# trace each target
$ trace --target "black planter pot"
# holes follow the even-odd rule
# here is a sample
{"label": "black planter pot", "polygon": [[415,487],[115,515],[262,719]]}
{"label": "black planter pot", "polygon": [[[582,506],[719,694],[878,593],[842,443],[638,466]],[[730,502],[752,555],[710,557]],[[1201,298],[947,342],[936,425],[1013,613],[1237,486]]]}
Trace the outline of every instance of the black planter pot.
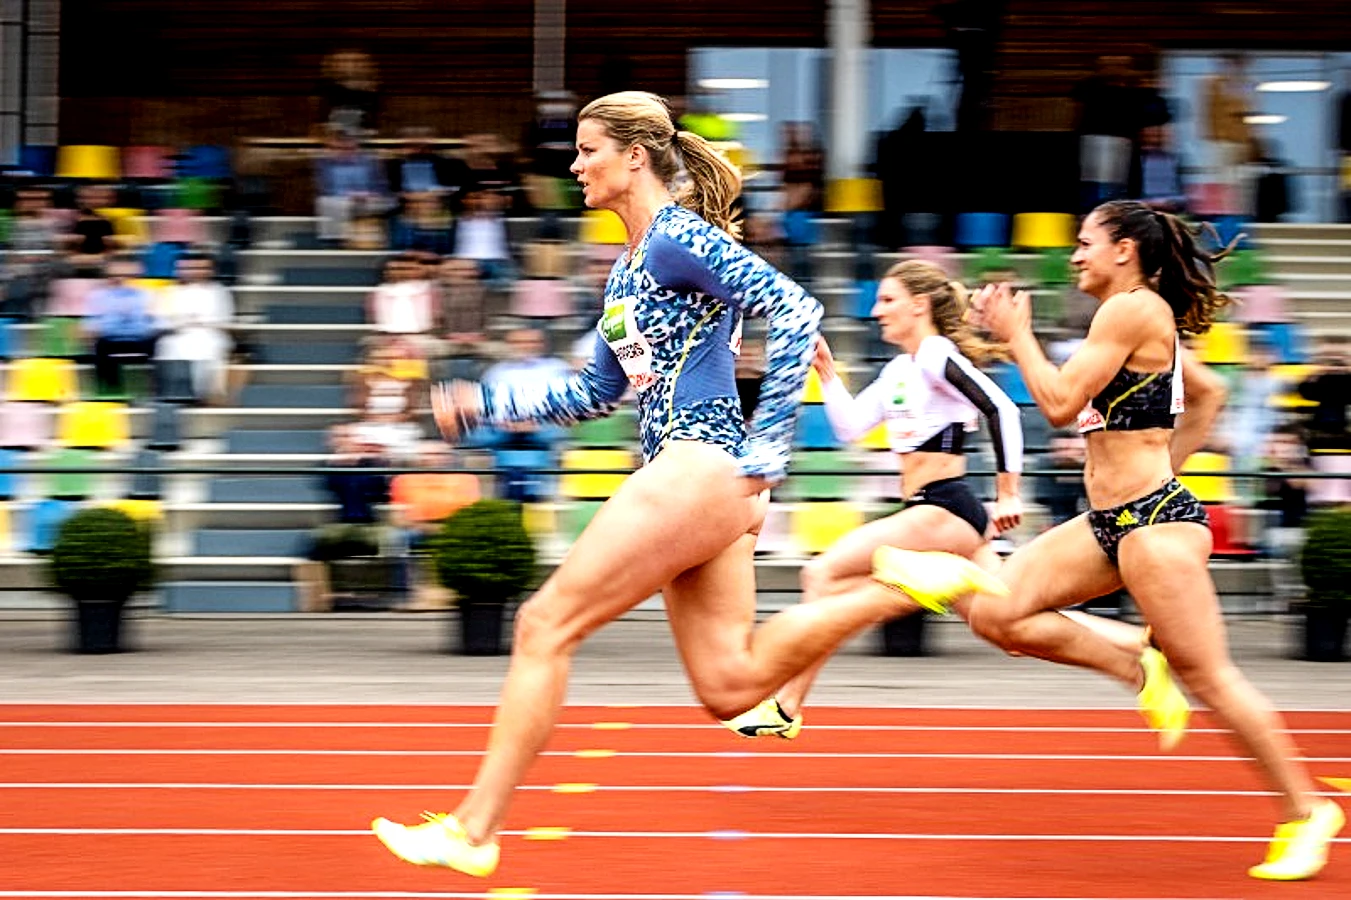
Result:
{"label": "black planter pot", "polygon": [[125,600],[83,600],[76,598],[75,603],[75,613],[72,651],[84,654],[105,654],[121,652],[125,649],[122,645],[122,628]]}
{"label": "black planter pot", "polygon": [[1346,605],[1331,607],[1307,605],[1303,607],[1303,659],[1318,662],[1342,662],[1347,660],[1346,642],[1351,611]]}
{"label": "black planter pot", "polygon": [[921,611],[887,621],[881,626],[882,654],[886,656],[915,657],[927,655],[924,638],[929,615]]}
{"label": "black planter pot", "polygon": [[508,652],[504,639],[504,624],[506,616],[505,604],[490,602],[466,602],[462,600],[457,606],[459,611],[460,637],[459,649],[463,655],[476,656],[487,656],[502,655]]}

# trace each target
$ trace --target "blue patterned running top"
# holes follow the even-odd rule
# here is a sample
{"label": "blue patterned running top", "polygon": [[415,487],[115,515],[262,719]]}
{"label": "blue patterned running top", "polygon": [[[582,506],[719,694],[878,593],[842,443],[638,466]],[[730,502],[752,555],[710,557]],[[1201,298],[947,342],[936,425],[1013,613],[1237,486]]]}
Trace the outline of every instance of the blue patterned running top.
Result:
{"label": "blue patterned running top", "polygon": [[[692,211],[671,203],[661,208],[633,253],[617,260],[608,277],[592,360],[579,373],[535,384],[509,384],[482,388],[484,417],[491,422],[548,421],[564,425],[609,414],[631,386],[637,395],[643,456],[649,462],[669,440],[695,440],[722,447],[738,459],[742,473],[778,480],[786,473],[797,411],[822,314],[821,305],[801,287]],[[744,425],[735,382],[735,358],[740,349],[742,316],[767,319],[766,373],[749,431]]]}

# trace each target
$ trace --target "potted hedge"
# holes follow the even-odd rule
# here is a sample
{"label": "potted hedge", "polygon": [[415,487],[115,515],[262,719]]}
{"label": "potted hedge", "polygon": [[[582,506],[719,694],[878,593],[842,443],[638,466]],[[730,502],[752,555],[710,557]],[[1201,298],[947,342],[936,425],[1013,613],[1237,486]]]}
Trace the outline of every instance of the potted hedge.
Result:
{"label": "potted hedge", "polygon": [[77,512],[61,525],[51,554],[50,573],[53,585],[73,601],[75,610],[73,650],[82,653],[110,653],[122,651],[122,623],[127,602],[134,594],[151,586],[154,579],[150,527],[135,520],[120,510],[108,508],[87,508]]}
{"label": "potted hedge", "polygon": [[506,652],[503,627],[508,608],[534,583],[536,558],[534,545],[523,524],[521,505],[515,501],[483,499],[464,507],[447,518],[429,542],[435,570],[442,585],[456,593],[460,625],[460,651],[467,655],[497,655]]}
{"label": "potted hedge", "polygon": [[1317,513],[1309,522],[1300,561],[1302,574],[1307,593],[1299,608],[1302,615],[1304,659],[1315,661],[1344,661],[1348,623],[1351,613],[1351,508]]}

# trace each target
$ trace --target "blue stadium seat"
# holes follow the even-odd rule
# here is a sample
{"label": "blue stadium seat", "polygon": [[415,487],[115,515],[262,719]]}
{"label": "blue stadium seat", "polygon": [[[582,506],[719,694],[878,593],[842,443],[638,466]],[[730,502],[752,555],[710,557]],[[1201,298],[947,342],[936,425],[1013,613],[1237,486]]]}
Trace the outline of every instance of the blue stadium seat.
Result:
{"label": "blue stadium seat", "polygon": [[833,432],[823,405],[819,404],[804,404],[797,419],[794,444],[796,448],[812,450],[817,449],[836,449],[840,447],[840,443]]}
{"label": "blue stadium seat", "polygon": [[956,245],[963,248],[980,247],[1008,247],[1010,218],[1005,214],[993,212],[969,212],[959,214],[956,219],[955,238]]}

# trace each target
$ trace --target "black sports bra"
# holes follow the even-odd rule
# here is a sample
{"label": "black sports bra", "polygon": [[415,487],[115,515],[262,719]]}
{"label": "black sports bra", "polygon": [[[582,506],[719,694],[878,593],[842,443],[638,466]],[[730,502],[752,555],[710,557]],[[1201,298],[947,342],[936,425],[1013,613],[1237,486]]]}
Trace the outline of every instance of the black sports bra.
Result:
{"label": "black sports bra", "polygon": [[1127,431],[1154,428],[1173,429],[1175,416],[1184,412],[1182,365],[1180,339],[1175,339],[1174,362],[1170,370],[1150,373],[1133,371],[1122,368],[1103,390],[1091,400],[1078,417],[1078,430],[1082,433],[1099,430]]}

